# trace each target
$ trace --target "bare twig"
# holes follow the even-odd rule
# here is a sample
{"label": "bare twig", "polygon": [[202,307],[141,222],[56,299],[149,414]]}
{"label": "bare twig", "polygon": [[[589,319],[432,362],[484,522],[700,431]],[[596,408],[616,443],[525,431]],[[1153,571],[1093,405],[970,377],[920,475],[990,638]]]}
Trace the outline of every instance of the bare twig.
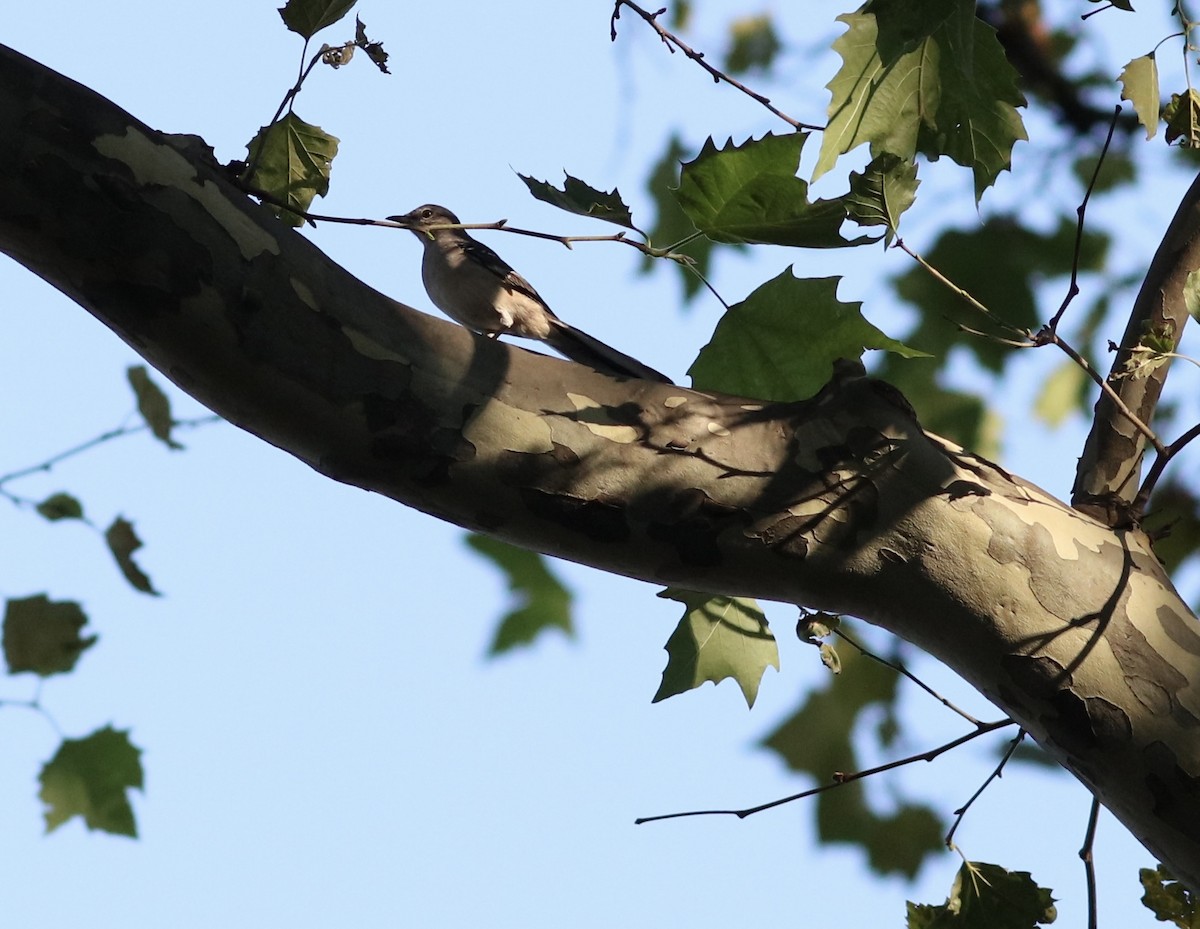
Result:
{"label": "bare twig", "polygon": [[920,761],[932,761],[944,753],[983,735],[1015,723],[1011,720],[1005,719],[993,722],[979,724],[975,730],[933,749],[866,770],[852,773],[835,772],[832,783],[823,785],[753,807],[737,810],[713,810],[691,811],[637,818],[635,824],[640,824],[664,820],[700,816],[735,816],[739,819],[837,788],[862,779]]}
{"label": "bare twig", "polygon": [[713,78],[715,83],[725,82],[753,99],[795,129],[824,130],[825,126],[801,122],[787,115],[773,105],[768,98],[754,91],[736,79],[709,64],[705,59],[704,53],[695,51],[658,22],[659,17],[667,11],[665,7],[651,13],[629,0],[616,0],[610,22],[611,39],[615,41],[617,37],[616,23],[620,16],[622,6],[627,7],[640,17],[656,31],[664,45],[673,53],[677,48],[707,71]]}
{"label": "bare twig", "polygon": [[1100,806],[1099,800],[1093,797],[1087,828],[1083,845],[1078,854],[1084,864],[1087,891],[1088,909],[1088,929],[1097,929],[1098,921],[1097,892],[1094,859],[1094,843]]}
{"label": "bare twig", "polygon": [[1069,287],[1062,303],[1048,325],[1051,330],[1056,330],[1059,322],[1068,306],[1079,293],[1078,276],[1081,249],[1085,223],[1086,210],[1114,135],[1121,109],[1119,105],[1114,108],[1113,115],[1105,141],[1081,203],[1077,208],[1077,225]]}
{"label": "bare twig", "polygon": [[968,722],[976,726],[982,725],[979,720],[957,706],[945,697],[937,692],[907,669],[903,662],[894,662],[872,653],[840,629],[834,629],[833,633],[855,649],[864,656],[894,670],[914,683],[921,689]]}
{"label": "bare twig", "polygon": [[1145,479],[1133,501],[1133,512],[1139,514],[1144,512],[1152,492],[1170,460],[1192,441],[1200,435],[1200,423],[1190,428],[1177,439],[1159,452],[1153,464],[1148,471]]}
{"label": "bare twig", "polygon": [[[56,464],[106,442],[122,437],[149,430],[150,426],[144,422],[139,424],[118,427],[56,454],[37,464],[25,467],[4,475],[0,475],[0,487],[9,482],[40,472],[49,472]],[[220,421],[220,417],[213,414],[192,419],[171,421],[172,428],[195,428]]]}
{"label": "bare twig", "polygon": [[990,784],[994,780],[1002,776],[1002,771],[1026,735],[1025,730],[1021,729],[1013,739],[998,764],[976,791],[962,807],[955,811],[955,820],[944,839],[948,848],[954,848],[953,837],[968,810]]}

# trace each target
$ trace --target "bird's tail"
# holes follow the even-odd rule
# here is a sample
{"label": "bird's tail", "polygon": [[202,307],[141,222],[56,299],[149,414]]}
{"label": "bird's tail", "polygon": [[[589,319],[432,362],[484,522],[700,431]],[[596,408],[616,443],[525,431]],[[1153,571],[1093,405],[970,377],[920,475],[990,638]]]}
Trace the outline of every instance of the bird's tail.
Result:
{"label": "bird's tail", "polygon": [[655,381],[668,384],[673,383],[668,377],[629,356],[624,354],[556,317],[551,316],[551,330],[545,339],[547,343],[567,358],[589,366],[602,373],[618,376]]}

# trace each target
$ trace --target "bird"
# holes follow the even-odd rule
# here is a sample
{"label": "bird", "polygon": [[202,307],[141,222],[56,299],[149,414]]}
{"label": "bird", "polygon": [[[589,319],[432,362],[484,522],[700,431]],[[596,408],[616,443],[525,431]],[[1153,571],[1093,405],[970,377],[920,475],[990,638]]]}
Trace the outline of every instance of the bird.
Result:
{"label": "bird", "polygon": [[447,316],[469,329],[493,338],[503,333],[543,341],[568,358],[609,375],[668,383],[672,383],[668,377],[558,318],[531,284],[490,248],[459,228],[446,228],[461,224],[456,215],[443,206],[428,203],[402,215],[393,215],[386,218],[412,231],[423,244],[422,281],[430,299]]}

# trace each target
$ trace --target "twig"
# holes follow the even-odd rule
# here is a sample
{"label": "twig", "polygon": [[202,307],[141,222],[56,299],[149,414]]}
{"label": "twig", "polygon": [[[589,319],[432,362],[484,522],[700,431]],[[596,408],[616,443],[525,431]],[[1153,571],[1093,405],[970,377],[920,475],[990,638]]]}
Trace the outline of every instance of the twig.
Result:
{"label": "twig", "polygon": [[953,837],[964,818],[966,813],[973,804],[982,794],[992,781],[1002,776],[1002,771],[1026,735],[1025,730],[1021,729],[1013,739],[996,767],[964,805],[955,811],[955,820],[944,840],[948,848],[954,848]]}
{"label": "twig", "polygon": [[1051,330],[1056,330],[1059,322],[1068,306],[1079,293],[1078,276],[1081,249],[1085,223],[1086,210],[1114,135],[1121,109],[1119,105],[1114,108],[1114,112],[1104,144],[1084,196],[1077,210],[1077,225],[1069,287],[1062,303],[1048,325]]}
{"label": "twig", "polygon": [[[140,423],[136,425],[118,427],[54,455],[42,462],[0,476],[0,487],[9,482],[40,472],[48,472],[57,464],[64,460],[79,454],[105,442],[129,435],[150,430],[149,424]],[[220,416],[212,414],[187,420],[176,420],[171,423],[173,428],[194,428],[220,421]]]}
{"label": "twig", "polygon": [[1144,512],[1154,488],[1170,460],[1192,441],[1200,435],[1200,423],[1193,426],[1168,446],[1160,451],[1149,471],[1133,502],[1133,512],[1138,513]]}
{"label": "twig", "polygon": [[970,305],[975,310],[1004,330],[1026,339],[1032,338],[1032,334],[1028,330],[1013,325],[1003,320],[969,292],[952,281],[917,252],[907,246],[903,239],[898,237],[895,241],[895,246],[905,252],[936,280]]}
{"label": "twig", "polygon": [[1093,797],[1087,828],[1083,845],[1078,854],[1084,864],[1088,905],[1088,929],[1097,929],[1098,921],[1097,892],[1094,859],[1094,843],[1100,806],[1099,800]]}
{"label": "twig", "polygon": [[705,59],[704,53],[695,51],[659,23],[658,18],[667,11],[665,7],[651,13],[629,0],[616,0],[610,22],[610,40],[615,41],[617,37],[617,24],[623,6],[627,7],[639,16],[656,31],[664,45],[673,53],[677,48],[707,71],[713,78],[715,83],[725,82],[753,99],[794,129],[825,130],[824,126],[798,121],[784,113],[773,105],[768,98],[754,91],[734,78],[709,64]]}
{"label": "twig", "polygon": [[644,817],[635,820],[635,825],[664,820],[700,816],[735,816],[740,819],[811,796],[825,792],[868,777],[920,761],[932,761],[944,753],[987,733],[1014,724],[1010,718],[993,722],[978,724],[975,730],[933,749],[866,770],[850,773],[837,772],[833,776],[833,782],[753,807],[737,810],[714,810],[692,811]]}
{"label": "twig", "polygon": [[928,694],[971,724],[977,726],[981,725],[979,720],[957,706],[945,697],[937,692],[907,669],[903,663],[890,661],[869,651],[840,629],[834,629],[833,633],[866,657],[894,670],[911,681]]}

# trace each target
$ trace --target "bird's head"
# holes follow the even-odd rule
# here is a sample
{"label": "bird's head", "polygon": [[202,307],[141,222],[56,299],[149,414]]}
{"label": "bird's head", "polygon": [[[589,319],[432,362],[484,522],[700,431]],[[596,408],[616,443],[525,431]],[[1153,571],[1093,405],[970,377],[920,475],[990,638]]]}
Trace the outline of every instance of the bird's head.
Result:
{"label": "bird's head", "polygon": [[456,215],[446,208],[435,204],[425,204],[403,215],[395,215],[386,217],[390,221],[395,222],[409,229],[420,237],[425,236],[432,237],[437,231],[434,227],[449,225],[456,225],[460,222]]}

